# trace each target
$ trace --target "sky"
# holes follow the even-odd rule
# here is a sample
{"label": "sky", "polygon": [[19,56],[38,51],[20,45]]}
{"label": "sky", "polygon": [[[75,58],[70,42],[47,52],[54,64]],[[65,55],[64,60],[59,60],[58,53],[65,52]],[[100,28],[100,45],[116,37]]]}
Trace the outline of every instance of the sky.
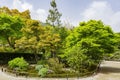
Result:
{"label": "sky", "polygon": [[[85,21],[87,21],[91,19],[99,20],[103,21],[104,24],[109,25],[110,25],[114,32],[120,32],[120,4],[120,0],[56,0],[57,7],[60,13],[62,13],[62,15],[61,19],[63,23],[69,23],[75,26],[77,26],[80,22]],[[10,8],[11,9],[18,9],[20,11],[24,11],[28,9],[29,9],[31,13],[30,14],[32,19],[41,20],[39,21],[45,22],[46,19],[49,12],[48,12],[50,8],[51,8],[50,3],[51,0],[0,0],[0,7],[1,7],[5,6]]]}

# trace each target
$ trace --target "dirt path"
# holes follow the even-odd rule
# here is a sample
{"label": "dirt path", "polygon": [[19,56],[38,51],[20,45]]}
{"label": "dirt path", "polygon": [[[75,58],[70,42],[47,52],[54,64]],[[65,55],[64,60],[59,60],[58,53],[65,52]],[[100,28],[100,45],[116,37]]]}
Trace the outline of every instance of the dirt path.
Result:
{"label": "dirt path", "polygon": [[120,62],[110,61],[106,61],[101,64],[101,69],[100,73],[97,74],[97,75],[85,78],[78,78],[80,79],[76,78],[70,78],[68,79],[64,78],[60,79],[54,78],[32,78],[18,77],[12,76],[5,73],[1,71],[1,68],[0,71],[0,80],[120,80]]}
{"label": "dirt path", "polygon": [[120,80],[120,62],[112,61],[106,61],[102,63],[101,65],[101,69],[100,73],[97,73],[99,74],[95,76],[93,80],[95,79],[96,80]]}

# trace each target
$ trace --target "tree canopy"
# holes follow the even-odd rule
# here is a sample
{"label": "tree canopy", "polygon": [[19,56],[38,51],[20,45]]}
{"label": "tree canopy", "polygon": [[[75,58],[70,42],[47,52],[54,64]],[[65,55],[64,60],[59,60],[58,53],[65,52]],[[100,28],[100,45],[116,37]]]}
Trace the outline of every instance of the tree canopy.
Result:
{"label": "tree canopy", "polygon": [[[57,5],[55,1],[56,0],[51,0],[51,5],[52,9],[49,10],[50,15],[49,13],[47,20],[46,21],[48,24],[41,22],[40,21],[31,19],[29,10],[23,11],[25,12],[20,12],[16,9],[11,9],[11,10],[6,7],[0,8],[0,51],[7,52],[17,52],[37,54],[41,54],[43,60],[49,60],[49,58],[53,58],[57,60],[58,60],[58,64],[62,62],[69,67],[73,69],[78,72],[80,72],[93,71],[104,57],[106,56],[105,54],[113,53],[117,50],[118,52],[120,48],[120,34],[116,33],[114,33],[110,27],[110,26],[104,24],[102,21],[98,20],[90,20],[86,22],[82,22],[77,26],[73,28],[69,29],[65,27],[61,27],[61,20],[60,22],[61,13],[58,12]],[[119,57],[119,53],[116,53],[118,56]],[[36,62],[37,60],[37,55],[36,57]],[[55,63],[55,61],[52,62]]]}
{"label": "tree canopy", "polygon": [[[87,60],[92,60],[90,61],[92,65],[92,62],[97,63],[104,58],[104,54],[109,53],[113,53],[115,50],[115,35],[109,26],[104,25],[101,21],[91,20],[87,22],[81,22],[78,27],[74,28],[73,31],[72,30],[70,34],[66,39],[66,49],[65,51],[68,62],[70,62],[71,65],[75,67],[74,65],[77,64],[79,64],[79,60],[82,60],[84,64]],[[78,57],[78,61],[76,60]],[[83,59],[82,57],[83,55]],[[79,69],[78,67],[77,69]],[[81,64],[82,66],[82,63]]]}
{"label": "tree canopy", "polygon": [[7,43],[7,45],[8,43],[10,47],[14,49],[15,48],[14,46],[15,42],[14,44],[15,39],[19,37],[21,33],[20,30],[23,26],[23,22],[21,18],[18,16],[11,16],[7,14],[3,13],[1,14],[0,15],[0,32],[1,36],[0,36],[3,41],[4,39]]}

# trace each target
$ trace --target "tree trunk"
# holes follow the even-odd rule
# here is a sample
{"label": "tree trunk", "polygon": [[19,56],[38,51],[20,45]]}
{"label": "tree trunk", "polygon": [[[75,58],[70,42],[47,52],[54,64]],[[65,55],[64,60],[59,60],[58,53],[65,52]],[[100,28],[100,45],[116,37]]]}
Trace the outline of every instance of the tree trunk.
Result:
{"label": "tree trunk", "polygon": [[36,64],[38,60],[37,51],[37,50],[34,51],[35,58]]}
{"label": "tree trunk", "polygon": [[11,43],[8,37],[7,36],[7,41],[10,47],[12,47],[14,50],[15,48],[14,44]]}

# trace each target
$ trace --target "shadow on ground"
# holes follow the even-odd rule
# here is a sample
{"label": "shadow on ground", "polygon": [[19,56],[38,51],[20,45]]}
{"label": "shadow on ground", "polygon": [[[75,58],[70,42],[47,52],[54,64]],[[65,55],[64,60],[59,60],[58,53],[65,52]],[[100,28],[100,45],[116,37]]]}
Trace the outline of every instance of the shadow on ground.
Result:
{"label": "shadow on ground", "polygon": [[106,74],[113,73],[120,73],[120,68],[110,67],[101,67],[100,73]]}

